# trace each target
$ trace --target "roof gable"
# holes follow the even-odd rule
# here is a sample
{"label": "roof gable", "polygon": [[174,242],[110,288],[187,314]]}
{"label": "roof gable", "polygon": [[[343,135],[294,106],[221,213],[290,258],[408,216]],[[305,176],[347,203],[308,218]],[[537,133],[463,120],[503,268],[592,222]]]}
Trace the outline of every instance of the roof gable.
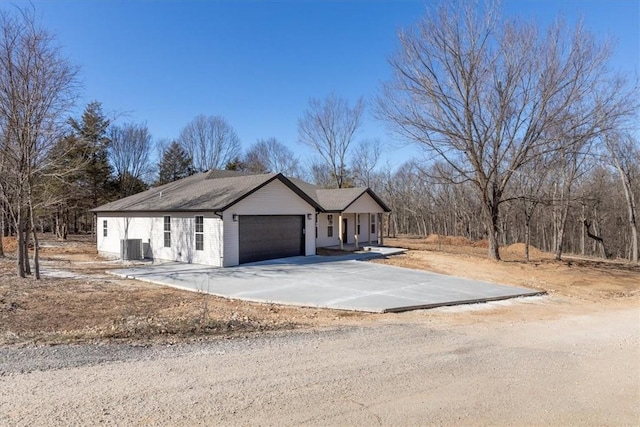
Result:
{"label": "roof gable", "polygon": [[341,212],[347,209],[364,194],[369,194],[374,201],[386,212],[390,212],[390,210],[387,206],[370,188],[362,187],[357,187],[353,188],[329,189],[317,189],[316,192],[318,201],[325,211],[332,212]]}

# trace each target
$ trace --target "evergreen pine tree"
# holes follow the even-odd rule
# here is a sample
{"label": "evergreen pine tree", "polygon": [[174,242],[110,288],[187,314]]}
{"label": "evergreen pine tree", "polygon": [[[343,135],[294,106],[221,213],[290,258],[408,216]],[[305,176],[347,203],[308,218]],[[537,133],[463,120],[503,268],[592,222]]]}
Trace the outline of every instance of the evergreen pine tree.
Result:
{"label": "evergreen pine tree", "polygon": [[163,151],[162,158],[159,164],[159,175],[157,184],[160,185],[175,181],[191,175],[194,173],[193,163],[191,159],[181,145],[174,141]]}
{"label": "evergreen pine tree", "polygon": [[68,232],[92,229],[93,216],[88,210],[112,199],[114,194],[110,184],[112,169],[108,161],[107,152],[109,141],[105,134],[110,122],[105,118],[99,102],[92,102],[86,107],[80,120],[70,118],[69,122],[71,129],[69,133],[58,141],[50,153],[52,166],[46,169],[44,176],[56,178],[44,180],[42,186],[48,196],[43,202],[45,206],[49,206],[55,209],[55,222],[54,226],[57,236],[65,240]]}
{"label": "evergreen pine tree", "polygon": [[108,149],[110,141],[106,133],[111,122],[103,115],[101,103],[93,101],[85,109],[80,122],[70,118],[70,124],[73,130],[74,137],[77,139],[86,163],[83,169],[82,178],[83,193],[88,199],[90,208],[96,207],[112,198],[108,191],[108,184],[112,174],[112,168],[108,160]]}

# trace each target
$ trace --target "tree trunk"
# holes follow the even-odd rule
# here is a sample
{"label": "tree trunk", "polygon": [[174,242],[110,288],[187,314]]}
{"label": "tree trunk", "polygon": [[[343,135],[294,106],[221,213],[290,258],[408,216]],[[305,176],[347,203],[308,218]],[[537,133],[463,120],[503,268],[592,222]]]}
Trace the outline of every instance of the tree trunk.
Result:
{"label": "tree trunk", "polygon": [[489,258],[495,260],[500,260],[499,245],[500,228],[499,217],[499,206],[497,201],[494,196],[493,200],[486,200],[483,204],[483,209],[489,242],[488,253]]}
{"label": "tree trunk", "polygon": [[634,221],[631,225],[631,262],[636,263],[636,265],[639,261],[638,239],[639,240],[637,225]]}
{"label": "tree trunk", "polygon": [[625,169],[617,153],[617,151],[609,139],[605,139],[614,164],[620,176],[624,191],[627,204],[628,218],[631,234],[631,262],[638,263],[639,260],[637,216],[637,208],[634,193],[632,187],[631,176],[628,169]]}
{"label": "tree trunk", "polygon": [[56,209],[55,220],[55,234],[57,239],[61,239],[61,208],[59,205]]}
{"label": "tree trunk", "polygon": [[4,203],[0,199],[0,257],[5,257],[3,243],[3,239],[5,235],[5,207]]}
{"label": "tree trunk", "polygon": [[68,206],[65,205],[63,208],[63,221],[62,236],[62,240],[67,240],[68,236],[69,224],[69,210]]}
{"label": "tree trunk", "polygon": [[[580,236],[580,243],[581,255],[585,257],[585,230],[583,227]],[[581,220],[582,222],[586,221],[585,209],[585,205],[583,202],[582,207]]]}
{"label": "tree trunk", "polygon": [[[603,259],[607,259],[608,255],[606,249],[603,238],[595,234],[591,232],[591,225],[592,225],[591,221],[585,220],[583,222],[588,237],[594,240],[598,245],[600,251],[600,255]],[[595,233],[597,233],[597,231],[594,226]]]}
{"label": "tree trunk", "polygon": [[530,245],[530,216],[526,214],[525,215],[525,258],[526,262],[530,262],[530,253],[529,249]]}
{"label": "tree trunk", "polygon": [[631,235],[631,262],[638,263],[639,259],[638,240],[637,211],[634,194],[632,190],[630,180],[623,170],[622,167],[618,166],[618,170],[620,174],[624,189],[625,197],[627,202],[628,218]]}
{"label": "tree trunk", "polygon": [[33,211],[33,207],[31,191],[29,191],[29,214],[30,226],[32,233],[33,242],[34,248],[34,256],[33,258],[35,274],[35,277],[38,281],[41,277],[40,275],[39,256],[39,246],[38,242],[36,225]]}
{"label": "tree trunk", "polygon": [[24,269],[26,275],[31,275],[31,264],[29,258],[29,253],[30,231],[30,226],[28,218],[25,218],[24,223],[24,230],[22,231],[23,235],[24,253],[23,251],[24,259]]}
{"label": "tree trunk", "polygon": [[574,163],[569,171],[565,173],[559,208],[554,208],[554,223],[556,234],[555,239],[555,259],[559,261],[562,257],[564,246],[566,224],[571,198],[571,189],[576,171],[575,158]]}
{"label": "tree trunk", "polygon": [[26,277],[25,270],[25,262],[24,264],[25,256],[24,251],[25,247],[23,243],[24,240],[23,227],[22,209],[19,206],[16,219],[17,227],[16,233],[17,241],[17,263],[18,273],[19,277],[24,278]]}
{"label": "tree trunk", "polygon": [[[555,259],[559,261],[562,259],[564,239],[564,235],[566,222],[566,214],[562,213],[556,218],[557,223],[556,224],[555,250]],[[562,210],[564,211],[564,207]]]}

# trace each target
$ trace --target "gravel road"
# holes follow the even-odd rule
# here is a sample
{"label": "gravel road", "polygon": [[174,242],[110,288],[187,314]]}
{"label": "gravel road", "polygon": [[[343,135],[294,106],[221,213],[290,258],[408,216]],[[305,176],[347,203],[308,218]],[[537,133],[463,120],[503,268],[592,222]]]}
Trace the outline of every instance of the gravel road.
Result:
{"label": "gravel road", "polygon": [[480,322],[471,324],[457,324],[416,314],[391,316],[375,325],[310,332],[287,332],[256,337],[169,346],[93,345],[0,349],[0,425],[292,425],[640,425],[640,313],[637,307],[541,320]]}

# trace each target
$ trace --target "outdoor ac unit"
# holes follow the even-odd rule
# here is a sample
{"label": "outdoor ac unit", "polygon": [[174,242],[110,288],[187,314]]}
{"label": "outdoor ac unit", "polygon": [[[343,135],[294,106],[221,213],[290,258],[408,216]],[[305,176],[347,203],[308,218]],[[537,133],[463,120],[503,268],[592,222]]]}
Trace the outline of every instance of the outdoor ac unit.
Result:
{"label": "outdoor ac unit", "polygon": [[142,243],[142,239],[124,239],[120,241],[120,254],[122,260],[139,260],[143,259]]}

